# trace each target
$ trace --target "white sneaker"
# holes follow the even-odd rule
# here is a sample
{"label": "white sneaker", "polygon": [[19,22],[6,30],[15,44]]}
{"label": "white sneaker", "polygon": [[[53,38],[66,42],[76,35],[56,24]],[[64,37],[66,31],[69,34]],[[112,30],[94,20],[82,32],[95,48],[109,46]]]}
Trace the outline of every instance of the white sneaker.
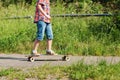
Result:
{"label": "white sneaker", "polygon": [[46,54],[49,55],[58,55],[52,50],[48,51],[50,50],[46,50]]}
{"label": "white sneaker", "polygon": [[36,52],[38,51],[32,51],[31,55],[34,56],[39,56],[41,55]]}

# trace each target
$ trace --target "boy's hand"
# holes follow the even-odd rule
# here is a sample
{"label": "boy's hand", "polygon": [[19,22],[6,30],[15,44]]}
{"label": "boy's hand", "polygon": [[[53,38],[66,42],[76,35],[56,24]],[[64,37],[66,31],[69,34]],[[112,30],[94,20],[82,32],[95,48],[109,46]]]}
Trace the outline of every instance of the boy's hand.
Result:
{"label": "boy's hand", "polygon": [[51,20],[51,17],[48,15],[45,16],[50,20]]}

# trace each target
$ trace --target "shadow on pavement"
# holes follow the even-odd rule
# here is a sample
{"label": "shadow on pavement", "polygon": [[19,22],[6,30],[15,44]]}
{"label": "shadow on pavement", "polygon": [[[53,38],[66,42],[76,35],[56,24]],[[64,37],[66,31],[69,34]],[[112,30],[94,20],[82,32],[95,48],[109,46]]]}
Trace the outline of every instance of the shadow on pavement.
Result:
{"label": "shadow on pavement", "polygon": [[22,58],[10,57],[0,57],[0,60],[21,60],[19,61],[28,60],[26,58]]}
{"label": "shadow on pavement", "polygon": [[[0,57],[0,60],[15,60],[24,61],[28,61],[27,56],[26,58],[22,58],[10,57]],[[43,59],[35,59],[35,61],[64,61],[61,59],[45,59],[41,58]]]}

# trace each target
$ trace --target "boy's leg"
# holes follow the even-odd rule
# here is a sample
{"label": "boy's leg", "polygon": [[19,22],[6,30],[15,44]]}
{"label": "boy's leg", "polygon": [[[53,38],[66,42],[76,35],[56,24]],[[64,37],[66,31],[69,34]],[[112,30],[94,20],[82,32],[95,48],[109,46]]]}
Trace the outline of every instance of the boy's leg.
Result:
{"label": "boy's leg", "polygon": [[35,41],[34,40],[34,45],[32,53],[33,54],[37,55],[36,54],[38,55],[37,50],[38,50],[39,42],[43,40],[45,29],[46,25],[45,22],[41,21],[38,21],[37,26],[37,37]]}
{"label": "boy's leg", "polygon": [[47,24],[45,32],[46,32],[47,40],[47,47],[46,54],[50,54],[55,55],[57,54],[52,50],[52,46],[53,34],[52,28],[51,24]]}
{"label": "boy's leg", "polygon": [[47,50],[51,50],[52,44],[52,40],[47,40]]}
{"label": "boy's leg", "polygon": [[40,41],[36,39],[34,42],[33,51],[33,53],[37,54],[38,46],[39,48],[39,43]]}
{"label": "boy's leg", "polygon": [[47,39],[47,50],[51,50],[52,44],[53,35],[52,26],[50,23],[48,23],[45,30],[46,35]]}
{"label": "boy's leg", "polygon": [[37,53],[38,45],[39,47],[39,40],[36,39],[34,42],[33,50],[32,51],[31,55],[34,56],[38,56],[41,55]]}

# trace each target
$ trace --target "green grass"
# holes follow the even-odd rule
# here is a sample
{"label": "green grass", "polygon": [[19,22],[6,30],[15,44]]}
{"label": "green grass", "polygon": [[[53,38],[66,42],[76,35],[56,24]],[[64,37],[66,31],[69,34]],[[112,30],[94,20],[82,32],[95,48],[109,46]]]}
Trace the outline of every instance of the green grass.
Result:
{"label": "green grass", "polygon": [[109,64],[109,65],[104,61],[102,61],[96,65],[87,65],[82,62],[80,62],[76,64],[74,64],[70,66],[65,66],[67,67],[63,66],[63,67],[58,66],[54,66],[54,67],[49,65],[45,65],[40,67],[31,68],[27,69],[15,69],[11,68],[5,69],[0,69],[0,78],[3,77],[4,77],[8,80],[12,80],[16,79],[20,80],[31,79],[35,79],[42,80],[51,79],[62,80],[66,79],[70,80],[68,79],[77,80],[118,80],[120,79],[119,75],[120,77],[120,71],[119,66],[120,68],[120,63],[116,64]]}
{"label": "green grass", "polygon": [[[69,18],[71,17],[65,18],[60,18],[54,17],[56,18],[52,18],[52,22],[54,35],[53,46],[53,50],[59,54],[63,54],[80,55],[104,55],[119,56],[120,52],[120,36],[119,32],[120,32],[118,24],[113,20],[116,18],[108,17],[91,17],[79,18],[81,17],[75,18]],[[35,6],[32,5],[28,7],[29,6],[11,5],[7,8],[1,7],[0,10],[1,11],[0,16],[1,21],[0,22],[0,53],[22,53],[26,54],[30,53],[31,50],[33,45],[33,42],[36,36],[36,26],[33,22],[33,19],[16,19],[4,20],[2,19],[6,17],[19,16],[26,16],[30,15],[34,16],[34,14]],[[76,9],[75,4],[70,3],[67,8],[63,5],[57,2],[56,5],[51,5],[51,14],[57,14],[72,13],[72,11],[76,13],[75,10]],[[90,3],[85,3],[84,5],[80,4],[78,4],[84,6],[79,8],[80,9],[79,13],[97,13],[102,13],[103,6],[99,4],[95,9],[94,7],[99,3],[95,4],[93,4],[89,7],[91,8],[87,8]],[[39,48],[39,52],[45,52],[46,44],[46,37],[43,42],[40,44]],[[89,12],[86,12],[86,9],[90,9],[87,11]],[[119,21],[119,16],[118,18],[118,23]]]}
{"label": "green grass", "polygon": [[16,70],[12,68],[8,69],[1,69],[0,72],[0,77],[9,75],[17,71],[18,70]]}

